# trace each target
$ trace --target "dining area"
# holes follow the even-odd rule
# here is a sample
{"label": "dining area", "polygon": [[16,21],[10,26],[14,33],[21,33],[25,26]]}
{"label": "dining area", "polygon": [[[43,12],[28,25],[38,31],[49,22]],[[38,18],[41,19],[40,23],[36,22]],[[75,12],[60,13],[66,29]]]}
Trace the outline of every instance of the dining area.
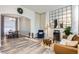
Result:
{"label": "dining area", "polygon": [[8,33],[7,35],[6,33],[6,38],[8,39],[15,38],[19,38],[19,34],[17,33],[20,31],[11,31],[11,29]]}

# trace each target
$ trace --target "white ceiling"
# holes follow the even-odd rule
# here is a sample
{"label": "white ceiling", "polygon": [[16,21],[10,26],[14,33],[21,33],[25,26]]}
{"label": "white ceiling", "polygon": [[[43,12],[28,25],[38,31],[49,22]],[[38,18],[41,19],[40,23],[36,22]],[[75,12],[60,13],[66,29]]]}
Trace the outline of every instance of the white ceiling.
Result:
{"label": "white ceiling", "polygon": [[22,5],[25,7],[35,12],[41,13],[54,10],[60,8],[67,6],[68,5]]}

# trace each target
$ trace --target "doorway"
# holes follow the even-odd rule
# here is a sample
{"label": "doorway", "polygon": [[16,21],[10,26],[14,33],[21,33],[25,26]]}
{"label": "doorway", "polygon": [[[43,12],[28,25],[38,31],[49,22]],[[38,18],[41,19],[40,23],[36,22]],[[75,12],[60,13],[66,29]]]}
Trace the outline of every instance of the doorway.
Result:
{"label": "doorway", "polygon": [[[1,18],[1,45],[4,45],[5,42],[10,41],[14,41],[15,39],[25,37],[30,37],[30,34],[28,33],[31,33],[31,24],[30,19],[29,19],[26,17],[15,15],[10,15],[12,14],[8,15],[9,14],[3,15],[2,13]],[[15,33],[11,36],[8,34],[11,34],[8,32]],[[9,37],[14,37],[10,39],[6,39]],[[17,35],[16,34],[15,32],[17,32]],[[15,37],[17,36],[17,38]]]}
{"label": "doorway", "polygon": [[9,16],[1,15],[1,45],[6,41],[3,41],[8,39],[6,38],[12,37],[12,34],[10,33],[15,33],[13,32],[17,31],[17,19],[18,18]]}

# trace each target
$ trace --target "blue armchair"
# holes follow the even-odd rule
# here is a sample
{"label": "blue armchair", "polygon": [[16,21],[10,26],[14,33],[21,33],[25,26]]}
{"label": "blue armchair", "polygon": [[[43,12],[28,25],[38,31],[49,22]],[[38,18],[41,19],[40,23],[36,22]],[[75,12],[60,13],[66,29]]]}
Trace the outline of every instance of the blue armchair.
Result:
{"label": "blue armchair", "polygon": [[42,30],[38,30],[37,37],[38,38],[44,38],[44,31]]}

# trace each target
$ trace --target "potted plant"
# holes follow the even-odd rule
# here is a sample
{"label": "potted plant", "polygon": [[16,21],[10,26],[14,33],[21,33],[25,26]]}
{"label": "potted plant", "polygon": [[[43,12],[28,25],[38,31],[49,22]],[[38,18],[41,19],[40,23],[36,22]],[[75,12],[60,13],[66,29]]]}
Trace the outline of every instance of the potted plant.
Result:
{"label": "potted plant", "polygon": [[66,38],[71,34],[72,34],[71,29],[71,27],[66,27],[64,31]]}

